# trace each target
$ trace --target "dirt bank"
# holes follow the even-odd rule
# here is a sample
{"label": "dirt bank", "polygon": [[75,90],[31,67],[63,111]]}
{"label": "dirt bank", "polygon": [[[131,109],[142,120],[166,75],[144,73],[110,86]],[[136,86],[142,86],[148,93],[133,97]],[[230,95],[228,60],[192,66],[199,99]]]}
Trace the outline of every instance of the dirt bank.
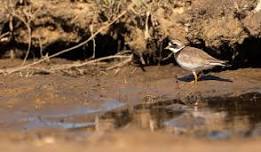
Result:
{"label": "dirt bank", "polygon": [[[195,1],[185,0],[179,0],[174,2],[162,1],[134,2],[120,1],[74,1],[32,0],[16,1],[2,1],[0,8],[0,30],[3,35],[0,45],[2,46],[1,55],[3,56],[12,49],[15,55],[24,57],[29,46],[31,49],[30,57],[37,57],[56,52],[75,45],[85,40],[106,24],[110,22],[123,12],[127,10],[125,14],[117,20],[114,24],[97,35],[95,39],[68,54],[63,54],[63,56],[71,59],[84,59],[94,55],[95,57],[110,55],[122,50],[131,49],[136,54],[145,58],[145,64],[151,64],[159,62],[160,58],[166,54],[162,49],[164,47],[167,37],[181,40],[187,44],[197,46],[204,49],[213,55],[229,60],[237,66],[241,66],[247,63],[260,65],[257,61],[256,56],[260,55],[260,34],[261,28],[260,15],[260,11],[256,11],[257,0],[236,0],[238,1],[223,0],[213,1],[209,0],[205,1],[199,0]],[[96,49],[96,53],[92,52]]]}

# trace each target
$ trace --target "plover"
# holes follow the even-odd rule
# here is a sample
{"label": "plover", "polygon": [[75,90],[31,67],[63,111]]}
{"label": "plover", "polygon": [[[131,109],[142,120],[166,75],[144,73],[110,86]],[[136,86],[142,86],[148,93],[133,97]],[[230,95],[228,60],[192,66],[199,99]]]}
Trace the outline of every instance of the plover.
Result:
{"label": "plover", "polygon": [[224,61],[216,59],[208,54],[202,50],[194,47],[185,46],[181,41],[177,40],[171,40],[168,44],[168,46],[164,49],[167,49],[173,52],[176,62],[183,68],[187,70],[192,72],[194,76],[194,82],[196,83],[198,79],[198,75],[201,71],[205,70],[210,69],[216,66],[227,66],[227,61]]}

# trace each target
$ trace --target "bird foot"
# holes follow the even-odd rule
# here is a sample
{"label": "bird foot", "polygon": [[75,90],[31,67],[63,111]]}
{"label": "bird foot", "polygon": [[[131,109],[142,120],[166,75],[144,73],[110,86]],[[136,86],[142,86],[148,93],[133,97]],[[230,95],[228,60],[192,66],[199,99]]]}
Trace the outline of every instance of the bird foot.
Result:
{"label": "bird foot", "polygon": [[196,80],[192,80],[194,81],[189,82],[189,84],[194,85],[196,85],[198,82]]}

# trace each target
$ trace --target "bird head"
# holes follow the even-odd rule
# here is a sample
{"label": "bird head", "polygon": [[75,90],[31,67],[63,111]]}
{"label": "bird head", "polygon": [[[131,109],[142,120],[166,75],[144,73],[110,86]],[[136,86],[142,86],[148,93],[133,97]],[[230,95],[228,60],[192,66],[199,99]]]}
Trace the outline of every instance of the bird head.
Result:
{"label": "bird head", "polygon": [[182,50],[185,46],[181,41],[177,40],[171,40],[168,44],[168,46],[164,48],[167,49],[173,52],[174,54],[177,53]]}

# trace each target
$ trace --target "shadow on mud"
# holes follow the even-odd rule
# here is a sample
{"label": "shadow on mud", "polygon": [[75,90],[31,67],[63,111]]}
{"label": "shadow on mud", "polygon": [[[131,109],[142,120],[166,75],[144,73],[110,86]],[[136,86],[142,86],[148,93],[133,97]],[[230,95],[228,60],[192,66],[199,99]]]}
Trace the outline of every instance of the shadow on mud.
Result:
{"label": "shadow on mud", "polygon": [[[199,81],[205,81],[212,80],[226,82],[233,82],[232,80],[223,78],[216,76],[215,75],[207,74],[208,75],[204,75],[200,77]],[[179,81],[190,82],[194,80],[194,78],[192,74],[191,75],[187,75],[180,77],[177,78]]]}

